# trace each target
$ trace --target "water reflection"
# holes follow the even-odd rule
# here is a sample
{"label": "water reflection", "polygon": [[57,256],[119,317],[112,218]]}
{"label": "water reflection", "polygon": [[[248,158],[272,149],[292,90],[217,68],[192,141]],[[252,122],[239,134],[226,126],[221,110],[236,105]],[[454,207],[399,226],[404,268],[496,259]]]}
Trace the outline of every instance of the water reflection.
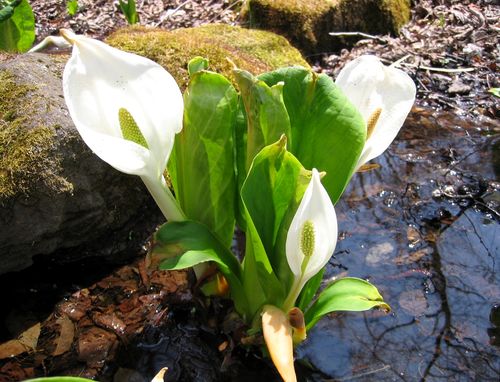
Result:
{"label": "water reflection", "polygon": [[447,114],[434,115],[422,111],[412,114],[398,140],[378,162],[381,168],[356,175],[337,206],[341,239],[327,272],[329,278],[341,274],[366,278],[376,284],[394,310],[388,317],[379,312],[335,314],[321,321],[311,333],[308,341],[298,349],[298,359],[309,362],[323,374],[316,380],[397,381],[498,381],[500,377],[500,340],[498,320],[500,299],[500,230],[498,222],[499,191],[497,162],[499,136],[492,125],[483,123],[478,127]]}

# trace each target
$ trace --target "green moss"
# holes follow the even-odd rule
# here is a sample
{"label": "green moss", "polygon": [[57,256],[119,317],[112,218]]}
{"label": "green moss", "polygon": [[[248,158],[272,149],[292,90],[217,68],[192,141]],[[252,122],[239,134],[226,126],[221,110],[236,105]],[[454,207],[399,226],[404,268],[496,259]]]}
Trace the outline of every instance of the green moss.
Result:
{"label": "green moss", "polygon": [[243,19],[247,20],[251,26],[275,32],[284,36],[306,54],[339,50],[343,46],[328,34],[333,31],[356,31],[375,34],[398,33],[403,24],[409,21],[410,13],[410,0],[320,0],[316,1],[300,0],[246,0],[246,10],[243,14]]}
{"label": "green moss", "polygon": [[382,7],[383,11],[392,16],[392,28],[391,32],[398,33],[403,26],[409,22],[410,18],[411,11],[411,7],[410,0],[384,0],[382,3]]}
{"label": "green moss", "polygon": [[283,37],[264,31],[252,30],[220,24],[212,24],[195,28],[186,28],[169,31],[140,27],[130,27],[122,29],[111,35],[106,41],[111,45],[150,58],[166,68],[173,76],[182,88],[186,86],[188,79],[187,64],[194,56],[201,56],[209,59],[210,69],[221,73],[230,78],[233,66],[229,59],[240,68],[258,74],[284,66],[299,65],[308,67],[307,63],[296,49],[292,47]]}
{"label": "green moss", "polygon": [[4,70],[0,73],[0,204],[9,198],[29,195],[34,187],[39,187],[42,181],[50,190],[59,191],[71,191],[71,184],[54,174],[60,167],[59,162],[53,153],[55,128],[47,126],[39,126],[33,127],[32,119],[38,110],[36,106],[36,87],[18,83],[14,75]]}

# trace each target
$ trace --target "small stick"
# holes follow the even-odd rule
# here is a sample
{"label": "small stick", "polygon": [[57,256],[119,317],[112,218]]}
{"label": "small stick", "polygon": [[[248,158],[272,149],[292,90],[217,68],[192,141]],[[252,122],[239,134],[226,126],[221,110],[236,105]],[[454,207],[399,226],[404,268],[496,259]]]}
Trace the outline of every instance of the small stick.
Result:
{"label": "small stick", "polygon": [[386,42],[386,39],[382,37],[377,36],[368,34],[361,32],[329,32],[329,35],[334,36],[358,36],[367,38],[372,39],[376,39],[382,41],[382,42]]}
{"label": "small stick", "polygon": [[453,69],[430,67],[421,65],[417,65],[409,63],[405,63],[403,62],[399,64],[403,66],[409,67],[426,70],[437,72],[453,73],[470,72],[476,70],[473,68],[457,68]]}

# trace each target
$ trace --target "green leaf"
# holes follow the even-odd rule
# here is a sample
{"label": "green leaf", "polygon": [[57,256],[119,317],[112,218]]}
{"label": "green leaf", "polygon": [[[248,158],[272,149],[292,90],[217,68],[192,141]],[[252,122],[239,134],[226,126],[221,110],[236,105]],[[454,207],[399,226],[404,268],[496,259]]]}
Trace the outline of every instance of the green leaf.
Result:
{"label": "green leaf", "polygon": [[[27,0],[23,0],[18,3],[16,2],[12,2],[6,7],[2,9],[0,14],[1,18],[0,25],[0,50],[15,52],[24,52],[30,49],[35,39],[35,24],[34,15],[31,6]],[[11,7],[11,9],[6,8]]]}
{"label": "green leaf", "polygon": [[[241,190],[241,198],[256,230],[256,235],[260,238],[263,248],[275,273],[286,291],[292,280],[292,275],[286,259],[285,251],[286,235],[289,225],[310,179],[310,172],[305,170],[298,160],[286,149],[286,138],[284,134],[279,141],[264,148],[255,158]],[[277,302],[273,304],[280,306]]]}
{"label": "green leaf", "polygon": [[329,77],[323,74],[317,75],[304,68],[296,67],[275,70],[257,77],[272,86],[284,81],[283,96],[285,105],[289,115],[292,139],[289,149],[307,169],[316,168],[320,171],[325,171],[326,175],[322,182],[329,194],[333,203],[337,202],[351,177],[365,142],[366,136],[366,127],[361,115]]}
{"label": "green leaf", "polygon": [[0,22],[4,21],[11,17],[14,12],[16,6],[20,4],[21,0],[10,0],[12,1],[6,0],[0,0]]}
{"label": "green leaf", "polygon": [[319,288],[321,284],[325,270],[323,267],[319,272],[310,279],[307,282],[304,286],[297,300],[296,305],[301,311],[306,311]]}
{"label": "green leaf", "polygon": [[495,96],[496,97],[500,98],[500,88],[491,88],[487,90],[489,91],[488,92]]}
{"label": "green leaf", "polygon": [[[237,190],[240,191],[247,175],[246,162],[246,153],[247,131],[247,124],[243,101],[240,95],[239,99],[234,130],[235,130],[235,138],[234,142],[236,155],[235,154],[237,182]],[[246,230],[246,226],[244,214],[244,206],[241,197],[238,198],[236,217],[238,226],[244,231]]]}
{"label": "green leaf", "polygon": [[270,86],[254,77],[247,71],[236,69],[233,72],[241,94],[245,110],[247,125],[246,170],[248,170],[254,158],[260,151],[264,147],[278,141],[284,133],[290,141],[290,123],[288,115],[283,99],[283,83],[276,83]]}
{"label": "green leaf", "polygon": [[357,278],[347,277],[335,281],[324,289],[314,303],[305,313],[306,327],[308,330],[314,326],[320,318],[329,313],[336,311],[363,311],[378,307],[390,311],[389,305],[385,302],[375,286],[364,280]]}
{"label": "green leaf", "polygon": [[70,16],[74,16],[77,12],[79,8],[77,0],[68,0],[66,5],[67,7],[67,11]]}
{"label": "green leaf", "polygon": [[235,304],[236,309],[244,318],[248,316],[248,305],[241,281],[242,273],[240,264],[234,255],[202,224],[192,221],[185,221],[181,222],[169,222],[165,224],[159,229],[155,235],[155,245],[150,256],[152,266],[158,266],[159,269],[178,270],[188,268],[201,263],[211,261],[216,263],[220,271],[226,278],[230,286],[231,296]]}
{"label": "green leaf", "polygon": [[184,126],[181,132],[177,134],[174,148],[175,156],[168,169],[175,167],[171,174],[177,199],[188,218],[204,223],[219,239],[228,248],[231,244],[235,225],[236,179],[234,157],[234,126],[236,117],[238,97],[236,91],[229,81],[222,75],[200,69],[199,65],[192,61],[191,66],[193,73],[184,97],[185,110],[184,115]]}
{"label": "green leaf", "polygon": [[119,0],[119,7],[122,12],[125,16],[129,25],[132,25],[138,22],[139,22],[139,17],[137,13],[135,0],[127,0],[127,3],[123,0]]}
{"label": "green leaf", "polygon": [[23,382],[96,382],[94,381],[89,379],[77,377],[71,377],[66,376],[62,377],[47,377],[32,379],[26,380]]}
{"label": "green leaf", "polygon": [[284,134],[279,141],[262,149],[260,153],[255,157],[241,192],[247,227],[246,232],[247,237],[245,257],[243,267],[243,277],[245,289],[253,292],[249,299],[254,310],[260,307],[263,303],[281,306],[290,286],[293,280],[293,276],[287,263],[285,250],[286,232],[308,184],[310,179],[310,172],[305,170],[295,157],[286,150],[286,138]]}
{"label": "green leaf", "polygon": [[192,59],[188,62],[188,72],[190,77],[191,77],[197,72],[208,69],[209,63],[208,59],[201,57],[197,56]]}

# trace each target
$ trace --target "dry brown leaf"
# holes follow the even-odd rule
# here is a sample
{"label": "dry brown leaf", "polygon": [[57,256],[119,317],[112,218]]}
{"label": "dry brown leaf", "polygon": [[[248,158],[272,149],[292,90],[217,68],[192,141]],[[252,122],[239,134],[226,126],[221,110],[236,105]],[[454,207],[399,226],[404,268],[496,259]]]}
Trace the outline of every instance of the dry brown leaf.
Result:
{"label": "dry brown leaf", "polygon": [[4,343],[0,345],[0,359],[10,358],[16,356],[25,352],[35,350],[38,342],[39,334],[40,336],[41,324],[37,323],[26,330],[16,339],[11,340]]}
{"label": "dry brown leaf", "polygon": [[415,252],[399,256],[393,259],[393,262],[397,265],[407,265],[415,263],[427,255],[429,255],[432,251],[432,249],[428,247],[429,248],[424,248]]}
{"label": "dry brown leaf", "polygon": [[17,339],[13,339],[2,344],[0,344],[0,359],[4,359],[13,357],[21,354],[29,350]]}
{"label": "dry brown leaf", "polygon": [[19,342],[25,346],[30,350],[32,350],[36,349],[36,348],[40,334],[41,329],[41,325],[39,322],[37,323],[26,330],[19,336]]}
{"label": "dry brown leaf", "polygon": [[53,356],[57,356],[65,353],[70,350],[73,343],[75,331],[74,325],[72,321],[66,316],[61,316],[56,320],[56,324],[58,324],[60,328],[59,336],[55,340],[56,347],[52,354]]}

